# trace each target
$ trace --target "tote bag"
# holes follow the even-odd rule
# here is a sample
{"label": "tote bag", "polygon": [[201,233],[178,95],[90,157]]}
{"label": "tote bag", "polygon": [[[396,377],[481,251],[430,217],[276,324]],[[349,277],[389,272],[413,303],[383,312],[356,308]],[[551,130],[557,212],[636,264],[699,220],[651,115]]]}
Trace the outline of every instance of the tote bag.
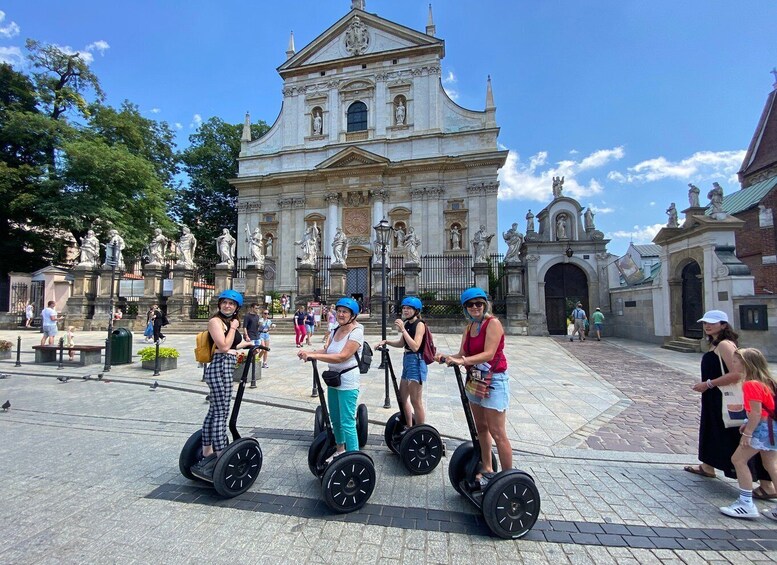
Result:
{"label": "tote bag", "polygon": [[[745,423],[746,415],[741,382],[718,387],[722,395],[722,416],[725,428],[738,427]],[[716,355],[718,356],[721,368],[721,374],[726,374],[721,357],[716,350]]]}

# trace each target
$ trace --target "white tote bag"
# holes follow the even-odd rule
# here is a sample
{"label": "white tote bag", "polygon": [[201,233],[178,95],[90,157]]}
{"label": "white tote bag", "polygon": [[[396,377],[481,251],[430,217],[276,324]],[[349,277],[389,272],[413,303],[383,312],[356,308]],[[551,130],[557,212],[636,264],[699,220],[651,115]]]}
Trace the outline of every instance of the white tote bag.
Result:
{"label": "white tote bag", "polygon": [[[746,415],[744,404],[742,386],[742,382],[738,382],[718,387],[722,395],[722,416],[725,428],[738,427],[745,423]],[[721,368],[721,375],[726,374],[721,357],[716,350],[716,355],[718,356]]]}

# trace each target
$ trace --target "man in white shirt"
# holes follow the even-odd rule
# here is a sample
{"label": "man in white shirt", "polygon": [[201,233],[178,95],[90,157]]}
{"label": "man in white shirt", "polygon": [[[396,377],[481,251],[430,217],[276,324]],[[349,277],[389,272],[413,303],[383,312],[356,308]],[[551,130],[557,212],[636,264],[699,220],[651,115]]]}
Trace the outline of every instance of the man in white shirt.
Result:
{"label": "man in white shirt", "polygon": [[579,341],[585,341],[585,322],[587,318],[586,314],[582,307],[582,303],[578,302],[575,309],[572,312],[572,316],[574,327],[574,329],[570,338],[570,342],[572,341],[576,333],[579,335]]}
{"label": "man in white shirt", "polygon": [[48,337],[48,345],[54,345],[54,339],[58,332],[57,323],[58,319],[58,314],[54,307],[56,302],[52,301],[49,301],[46,308],[41,312],[42,324],[42,330],[43,336],[40,345],[45,345],[46,340]]}

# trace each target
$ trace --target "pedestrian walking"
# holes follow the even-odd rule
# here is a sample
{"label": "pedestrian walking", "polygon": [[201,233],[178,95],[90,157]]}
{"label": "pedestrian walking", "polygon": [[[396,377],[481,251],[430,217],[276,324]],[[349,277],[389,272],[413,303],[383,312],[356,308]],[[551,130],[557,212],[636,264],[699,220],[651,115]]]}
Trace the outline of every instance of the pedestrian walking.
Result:
{"label": "pedestrian walking", "polygon": [[154,328],[153,318],[155,310],[158,309],[158,305],[152,304],[147,312],[147,323],[146,327],[144,331],[144,340],[148,343],[153,342]]}
{"label": "pedestrian walking", "polygon": [[597,337],[597,341],[601,341],[601,332],[603,328],[603,325],[605,318],[599,307],[597,307],[592,315],[592,318]]}
{"label": "pedestrian walking", "polygon": [[34,307],[32,302],[28,302],[25,308],[25,319],[26,317],[25,327],[31,327],[32,322],[34,317]]}
{"label": "pedestrian walking", "polygon": [[578,302],[575,309],[572,312],[571,316],[573,321],[574,327],[572,334],[570,337],[570,342],[572,342],[576,333],[577,333],[580,341],[585,341],[585,326],[587,319],[586,314],[582,307],[582,303]]}
{"label": "pedestrian walking", "polygon": [[57,323],[59,319],[58,314],[55,308],[55,301],[49,301],[46,308],[41,312],[42,324],[42,330],[43,336],[40,343],[41,346],[45,345],[48,339],[48,345],[54,345],[54,339],[58,332]]}
{"label": "pedestrian walking", "polygon": [[311,339],[314,333],[315,327],[315,318],[314,309],[310,306],[306,315],[305,320],[306,344],[310,346],[311,345]]}
{"label": "pedestrian walking", "polygon": [[74,330],[75,330],[74,326],[68,326],[66,334],[65,346],[69,349],[68,353],[70,361],[74,361],[74,350],[72,349],[75,345],[74,336]]}
{"label": "pedestrian walking", "polygon": [[303,343],[306,335],[305,324],[306,315],[303,304],[299,304],[293,318],[295,334],[295,339],[296,347],[299,348],[303,347]]}
{"label": "pedestrian walking", "polygon": [[168,324],[167,318],[164,313],[158,307],[154,310],[153,319],[153,342],[161,344],[166,340],[166,336],[162,332],[162,327]]}
{"label": "pedestrian walking", "polygon": [[283,294],[280,301],[281,305],[282,313],[282,317],[287,317],[290,305],[290,298],[285,294]]}
{"label": "pedestrian walking", "polygon": [[[259,333],[258,338],[260,341],[260,345],[270,348],[270,332],[274,326],[273,322],[269,317],[269,310],[265,309],[262,313],[262,317],[259,321]],[[262,368],[269,368],[268,359],[269,351],[265,350],[261,350],[258,355],[258,359],[262,361]]]}

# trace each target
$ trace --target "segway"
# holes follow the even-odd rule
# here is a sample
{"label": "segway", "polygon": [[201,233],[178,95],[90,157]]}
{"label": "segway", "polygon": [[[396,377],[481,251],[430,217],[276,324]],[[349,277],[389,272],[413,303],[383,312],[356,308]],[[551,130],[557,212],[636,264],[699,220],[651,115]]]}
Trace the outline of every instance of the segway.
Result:
{"label": "segway", "polygon": [[267,347],[255,345],[249,349],[229,421],[229,427],[232,437],[232,442],[221,453],[214,467],[212,477],[196,475],[192,472],[192,467],[202,459],[202,429],[196,431],[186,442],[179,456],[179,468],[183,476],[189,479],[213,484],[214,488],[219,495],[225,498],[233,498],[247,491],[254,483],[261,469],[263,457],[259,442],[254,438],[244,438],[239,435],[236,425],[248,376],[256,357],[254,353],[257,349],[269,351]]}
{"label": "segway", "polygon": [[322,485],[322,497],[327,506],[336,513],[352,512],[362,508],[369,499],[375,487],[376,475],[373,460],[365,453],[360,451],[343,453],[327,463],[327,459],[336,452],[336,443],[318,370],[316,360],[312,360],[314,380],[317,387],[322,417],[323,428],[313,441],[308,452],[308,463],[310,471],[319,479]]}
{"label": "segway", "polygon": [[413,426],[409,428],[405,425],[407,421],[404,407],[400,400],[399,388],[389,352],[386,346],[375,348],[382,351],[385,356],[387,369],[391,377],[399,411],[391,416],[386,423],[384,433],[385,443],[392,452],[400,456],[401,461],[410,473],[417,475],[428,474],[436,468],[445,454],[445,448],[439,433],[434,427],[424,424],[416,425],[413,417]]}
{"label": "segway", "polygon": [[[368,436],[368,410],[366,405],[362,403],[358,405],[356,415],[356,424],[359,447],[362,448],[367,444]],[[314,424],[314,438],[318,436],[324,428],[324,419],[322,407],[318,406],[315,411]]]}
{"label": "segway", "polygon": [[[493,533],[502,538],[509,539],[517,539],[529,532],[536,522],[540,511],[540,496],[533,479],[528,473],[517,469],[503,470],[497,473],[482,487],[476,476],[480,469],[482,459],[477,431],[459,366],[454,366],[455,373],[460,395],[470,434],[472,440],[458,446],[451,457],[448,470],[450,482],[456,491],[467,499],[480,510],[486,523]],[[492,452],[493,467],[496,471],[496,461]]]}

